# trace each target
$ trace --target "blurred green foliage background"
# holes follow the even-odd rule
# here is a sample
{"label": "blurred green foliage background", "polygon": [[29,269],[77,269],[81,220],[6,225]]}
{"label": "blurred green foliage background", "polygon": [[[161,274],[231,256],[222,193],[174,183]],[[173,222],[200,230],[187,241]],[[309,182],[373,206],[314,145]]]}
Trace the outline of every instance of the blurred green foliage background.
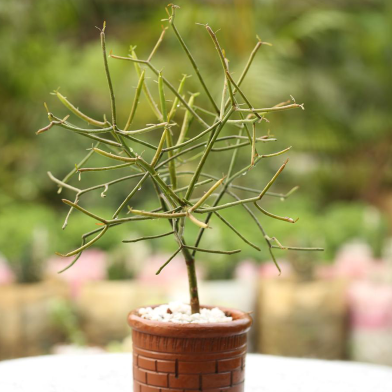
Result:
{"label": "blurred green foliage background", "polygon": [[[177,26],[198,62],[202,73],[216,98],[221,92],[223,76],[215,50],[206,31],[196,23],[208,23],[214,29],[230,61],[231,70],[239,75],[256,41],[256,34],[274,46],[261,48],[243,85],[249,99],[258,107],[268,107],[294,96],[298,102],[305,102],[306,112],[295,111],[268,116],[271,122],[262,126],[278,138],[277,144],[259,147],[268,152],[291,145],[290,164],[273,191],[285,193],[295,185],[300,185],[300,190],[287,200],[268,199],[265,204],[269,210],[283,216],[301,217],[295,226],[263,217],[268,233],[287,245],[324,246],[327,252],[302,256],[330,262],[343,242],[358,238],[370,243],[377,257],[381,255],[389,230],[392,213],[392,147],[392,44],[392,2],[385,0],[356,0],[334,1],[298,0],[294,1],[272,0],[178,1]],[[0,4],[0,76],[1,80],[0,99],[0,251],[10,262],[23,281],[23,266],[38,263],[56,250],[63,252],[79,245],[81,234],[94,228],[94,222],[79,213],[74,213],[65,232],[60,229],[67,210],[45,172],[50,171],[61,179],[84,156],[91,143],[62,129],[54,129],[37,137],[34,131],[48,124],[43,102],[60,118],[68,113],[50,92],[58,88],[75,105],[94,118],[110,113],[109,97],[104,73],[97,26],[107,22],[107,48],[120,55],[127,55],[130,45],[136,45],[139,58],[147,57],[159,36],[166,3],[157,1],[93,0],[3,0]],[[176,86],[183,73],[194,73],[170,28],[153,62]],[[131,63],[109,60],[116,93],[119,120],[125,123],[138,79]],[[262,261],[268,260],[267,248],[258,253],[245,247],[239,257],[204,259],[211,264],[210,277],[228,277],[235,261],[249,257]],[[109,232],[97,245],[106,250],[115,250],[130,233],[158,233],[161,228],[157,223],[120,228]],[[85,195],[84,204],[109,215],[127,194],[127,188],[119,186],[110,191],[106,200],[101,199],[99,193]],[[233,249],[244,245],[216,221],[214,227],[204,239],[203,245]],[[262,187],[279,164],[279,160],[262,163],[243,180],[244,185],[256,181]],[[244,216],[233,211],[227,217],[253,241],[260,242],[259,233],[249,228]],[[142,98],[135,128],[155,120],[146,102]],[[107,173],[94,173],[82,179],[88,184],[107,181]],[[197,78],[187,79],[186,92],[201,91]],[[160,239],[152,244],[156,249],[171,250],[176,245]],[[140,201],[150,194],[147,186],[134,201]],[[196,104],[209,108],[209,103],[201,95]],[[152,74],[148,80],[151,89],[157,93]],[[197,132],[197,124],[193,124],[192,132]]]}

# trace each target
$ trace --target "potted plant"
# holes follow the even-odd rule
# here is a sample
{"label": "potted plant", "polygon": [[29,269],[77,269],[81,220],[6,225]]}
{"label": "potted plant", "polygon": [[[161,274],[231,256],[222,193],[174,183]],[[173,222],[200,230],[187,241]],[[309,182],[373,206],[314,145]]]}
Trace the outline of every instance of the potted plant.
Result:
{"label": "potted plant", "polygon": [[[131,242],[166,237],[177,244],[177,249],[155,273],[160,274],[177,254],[181,254],[187,267],[189,285],[190,305],[166,305],[137,309],[130,313],[128,320],[133,332],[135,391],[163,391],[175,389],[243,391],[247,333],[252,323],[250,315],[237,310],[200,305],[195,265],[195,255],[206,252],[230,255],[240,252],[240,249],[226,250],[201,248],[201,240],[209,228],[212,217],[217,217],[248,245],[260,251],[259,245],[252,243],[220,213],[227,208],[239,207],[260,232],[260,238],[266,245],[275,263],[273,249],[291,249],[281,245],[276,238],[268,236],[260,222],[257,213],[294,224],[295,219],[279,216],[265,210],[259,203],[265,196],[281,196],[268,191],[287,165],[287,160],[278,168],[270,180],[260,188],[239,186],[236,181],[266,159],[282,155],[289,151],[291,147],[269,154],[258,154],[257,143],[268,143],[277,140],[269,135],[258,136],[257,127],[269,113],[295,109],[304,109],[303,105],[288,101],[266,108],[255,108],[242,90],[241,85],[259,48],[266,43],[258,40],[239,78],[235,80],[230,72],[228,61],[213,30],[207,25],[202,25],[211,38],[222,66],[224,81],[219,105],[204,80],[196,62],[175,25],[176,5],[169,5],[166,19],[191,63],[211,110],[195,105],[196,93],[185,99],[184,86],[187,76],[183,77],[177,89],[153,64],[152,60],[166,32],[165,28],[147,60],[139,60],[133,46],[128,57],[107,54],[105,40],[105,23],[100,33],[104,67],[110,94],[111,119],[96,120],[83,113],[58,91],[54,93],[73,114],[87,122],[93,128],[82,128],[52,114],[46,106],[50,123],[36,133],[41,134],[56,126],[94,140],[95,144],[88,153],[62,181],[49,173],[50,178],[61,188],[76,193],[73,201],[62,199],[70,208],[64,227],[74,209],[96,220],[99,227],[83,235],[81,247],[61,256],[75,257],[66,269],[74,265],[84,250],[90,247],[116,226],[139,221],[166,221],[168,230],[162,233],[126,241]],[[109,70],[108,57],[129,62],[135,66],[139,79],[130,113],[124,127],[120,127],[117,115],[115,94]],[[83,206],[83,195],[101,189],[103,197],[114,183],[132,184],[131,190],[110,218],[99,216]],[[114,172],[127,167],[131,174],[105,183],[82,189],[68,183],[75,174],[102,170]],[[142,92],[158,121],[141,129],[131,130]],[[137,209],[133,198],[147,182],[151,183],[157,196],[158,206],[151,210]],[[223,177],[206,171],[206,162],[222,165],[224,151],[231,151]],[[95,153],[120,163],[103,167],[86,167],[86,163]],[[157,77],[159,104],[155,100],[145,80],[148,71]],[[238,167],[240,151],[249,146],[249,159],[242,168]],[[158,132],[160,136],[157,145],[143,139],[143,135],[150,132]],[[187,229],[192,225],[198,228],[196,239],[190,240]],[[179,116],[178,106],[183,108],[182,125],[176,128]],[[170,108],[167,103],[167,91],[174,97]],[[194,136],[190,135],[190,122],[196,123]],[[321,250],[318,248],[291,248],[295,250]],[[247,193],[246,197],[237,196],[239,191]]]}

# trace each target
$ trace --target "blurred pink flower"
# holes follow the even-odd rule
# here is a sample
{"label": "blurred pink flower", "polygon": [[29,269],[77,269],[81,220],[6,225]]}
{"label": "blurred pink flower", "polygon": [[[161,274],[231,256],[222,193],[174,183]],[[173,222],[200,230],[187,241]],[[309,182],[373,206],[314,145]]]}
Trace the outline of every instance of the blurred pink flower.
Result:
{"label": "blurred pink flower", "polygon": [[352,284],[348,290],[348,298],[350,313],[350,321],[353,328],[362,328],[366,329],[383,328],[392,328],[392,286],[387,284],[381,284],[378,282],[360,281]]}
{"label": "blurred pink flower", "polygon": [[84,282],[104,280],[106,277],[106,253],[97,249],[90,249],[85,251],[76,263],[70,268],[59,275],[58,272],[68,266],[71,261],[69,258],[57,257],[57,256],[50,259],[47,265],[47,272],[48,274],[64,280],[70,284],[71,292],[72,296],[77,296],[81,287]]}
{"label": "blurred pink flower", "polygon": [[315,267],[315,277],[318,279],[322,279],[327,280],[334,279],[337,275],[336,270],[336,266],[334,265],[318,265],[316,266]]}
{"label": "blurred pink flower", "polygon": [[361,243],[351,243],[344,246],[338,253],[335,260],[335,277],[341,277],[359,279],[367,277],[369,273],[374,265],[374,261],[370,247],[368,245]]}
{"label": "blurred pink flower", "polygon": [[9,266],[5,259],[0,256],[0,285],[5,284],[10,284],[14,282],[15,281],[15,277],[13,272]]}

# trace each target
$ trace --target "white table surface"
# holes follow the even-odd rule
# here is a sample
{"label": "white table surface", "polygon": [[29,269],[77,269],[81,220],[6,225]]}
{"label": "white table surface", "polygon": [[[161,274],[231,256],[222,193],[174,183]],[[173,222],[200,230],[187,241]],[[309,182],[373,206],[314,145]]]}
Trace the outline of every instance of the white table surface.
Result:
{"label": "white table surface", "polygon": [[[89,354],[81,355],[46,356],[12,360],[0,362],[0,392],[132,392],[132,354]],[[249,354],[247,359],[245,392],[388,392],[392,391],[392,368],[372,365],[337,361],[331,361],[285,358],[254,354]]]}

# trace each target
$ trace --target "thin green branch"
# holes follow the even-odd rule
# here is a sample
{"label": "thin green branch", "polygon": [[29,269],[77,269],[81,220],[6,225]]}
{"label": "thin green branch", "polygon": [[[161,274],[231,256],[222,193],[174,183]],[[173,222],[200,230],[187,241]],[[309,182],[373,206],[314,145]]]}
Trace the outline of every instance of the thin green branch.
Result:
{"label": "thin green branch", "polygon": [[118,155],[112,154],[114,153],[107,152],[98,148],[93,148],[93,152],[94,151],[99,154],[106,157],[111,158],[115,160],[122,161],[130,163],[136,163],[138,160],[138,158],[134,158],[124,157]]}
{"label": "thin green branch", "polygon": [[258,154],[256,150],[256,128],[255,124],[252,124],[252,135],[251,152],[251,166],[254,166],[255,162],[256,157],[257,159]]}
{"label": "thin green branch", "polygon": [[145,73],[144,69],[139,78],[139,80],[136,89],[133,102],[130,113],[128,119],[124,128],[124,131],[128,131],[133,121],[139,101],[142,88],[144,84]]}
{"label": "thin green branch", "polygon": [[299,218],[298,218],[295,220],[289,217],[282,217],[269,212],[262,208],[256,203],[254,203],[254,204],[259,211],[268,216],[272,218],[290,223],[295,223],[297,222]]}
{"label": "thin green branch", "polygon": [[302,251],[324,251],[324,248],[320,248],[302,247],[294,247],[286,246],[282,247],[274,245],[270,246],[275,249],[287,250]]}
{"label": "thin green branch", "polygon": [[[86,156],[77,164],[75,166],[63,179],[62,182],[67,183],[68,180],[78,171],[79,171],[79,168],[86,163],[93,154],[95,152],[92,150],[90,150]],[[98,148],[100,143],[100,142],[99,142],[93,147]],[[62,187],[59,187],[58,193],[61,193]]]}
{"label": "thin green branch", "polygon": [[62,202],[67,205],[76,209],[82,212],[86,215],[105,224],[107,224],[107,220],[104,219],[83,208],[77,204],[74,203],[66,199],[62,199]]}
{"label": "thin green branch", "polygon": [[[163,80],[161,71],[158,76],[158,83],[160,102],[161,106],[161,110],[164,121],[167,121],[167,113],[166,100],[165,96]],[[174,161],[169,161],[169,168],[170,178],[173,191],[177,188],[177,183],[175,163]],[[172,136],[170,130],[166,134],[166,142],[167,148],[172,148],[173,144]],[[173,155],[172,151],[168,151],[169,159]]]}
{"label": "thin green branch", "polygon": [[158,49],[163,40],[163,38],[166,32],[167,28],[166,26],[165,28],[163,28],[160,36],[155,46],[149,56],[147,60],[148,61],[150,61]]}
{"label": "thin green branch", "polygon": [[[267,244],[270,255],[279,273],[279,275],[281,274],[281,270],[279,265],[274,255],[272,250],[272,246],[270,242],[267,238],[268,237],[264,229],[260,223],[258,219],[251,209],[246,204],[242,204],[242,206],[251,217],[261,232],[266,243]],[[241,200],[237,195],[232,192],[228,191],[226,193],[238,201]]]}
{"label": "thin green branch", "polygon": [[149,236],[140,237],[135,239],[128,240],[124,240],[121,242],[126,243],[133,243],[141,241],[155,239],[165,237],[173,234],[174,232],[175,231],[171,231],[162,234]]}
{"label": "thin green branch", "polygon": [[196,111],[200,111],[200,112],[208,115],[214,118],[218,117],[217,116],[216,113],[214,113],[210,111],[208,111],[208,110],[196,105],[193,106],[193,107]]}
{"label": "thin green branch", "polygon": [[[255,159],[254,166],[256,166],[260,161],[261,160],[265,158],[269,158],[281,155],[287,152],[291,149],[291,145],[290,147],[272,154],[266,154],[260,155]],[[228,180],[230,183],[235,179],[239,177],[245,173],[247,173],[248,170],[252,168],[252,166],[248,165],[231,176]]]}
{"label": "thin green branch", "polygon": [[156,150],[157,148],[158,147],[154,145],[147,142],[128,135],[123,135],[125,138],[135,142],[136,143],[143,145],[146,147],[150,148],[148,149]]}
{"label": "thin green branch", "polygon": [[154,124],[148,125],[147,127],[137,130],[128,131],[124,131],[117,128],[115,130],[116,133],[123,135],[130,135],[143,134],[155,130],[163,128],[169,125],[167,122],[162,122],[164,123]]}
{"label": "thin green branch", "polygon": [[158,75],[158,85],[160,102],[160,106],[163,118],[163,120],[167,122],[167,111],[166,100],[164,90],[162,75],[162,72],[159,72]]}
{"label": "thin green branch", "polygon": [[248,240],[229,222],[220,214],[216,211],[213,213],[224,223],[239,237],[246,243],[255,249],[259,251],[261,251],[261,249],[259,247]]}
{"label": "thin green branch", "polygon": [[289,105],[283,106],[276,106],[268,108],[254,108],[246,109],[236,108],[236,111],[246,113],[263,113],[274,112],[283,111],[291,109],[300,108],[304,111],[304,104],[298,104],[294,103]]}
{"label": "thin green branch", "polygon": [[185,199],[189,199],[191,197],[195,183],[197,182],[201,171],[214,144],[219,135],[219,134],[226,122],[234,111],[232,107],[225,116],[220,123],[218,127],[212,135],[211,139],[208,144],[204,151],[204,153],[200,160],[198,165],[195,171],[195,173],[190,181],[190,184],[185,196]]}
{"label": "thin green branch", "polygon": [[238,249],[230,251],[225,251],[217,250],[205,249],[203,248],[190,246],[184,245],[184,248],[200,252],[216,254],[223,254],[230,255],[238,253],[242,252],[241,251],[241,249]]}
{"label": "thin green branch", "polygon": [[[168,115],[168,121],[170,121],[174,116],[176,112],[179,102],[178,96],[176,95],[173,101],[173,103],[170,111]],[[177,91],[178,95],[181,95],[184,87],[185,81],[191,75],[188,75],[184,74],[182,79],[181,80]]]}
{"label": "thin green branch", "polygon": [[173,29],[173,30],[190,61],[202,86],[216,113],[219,115],[219,109],[215,102],[204,81],[203,77],[202,77],[197,64],[190,51],[186,45],[174,23],[175,15],[175,11],[177,6],[171,5],[172,10],[172,14],[169,18],[169,22]]}
{"label": "thin green branch", "polygon": [[[228,87],[233,107],[236,107],[233,93],[231,87],[232,84],[239,93],[250,109],[253,109],[253,105],[249,101],[238,85],[235,82],[231,75],[227,66],[226,60],[215,33],[213,31],[207,24],[206,29],[213,41],[216,49],[219,55],[226,77],[227,77]],[[257,112],[254,112],[257,117],[261,119]]]}
{"label": "thin green branch", "polygon": [[75,132],[78,134],[93,140],[98,141],[104,144],[116,147],[120,147],[121,149],[122,145],[121,144],[111,140],[102,138],[94,135],[88,134],[81,132]]}
{"label": "thin green branch", "polygon": [[117,143],[117,142],[99,137],[93,133],[104,133],[112,131],[112,127],[105,129],[98,129],[92,130],[80,128],[66,122],[66,119],[70,116],[66,116],[63,120],[59,119],[50,113],[48,117],[53,119],[49,125],[37,131],[36,134],[39,134],[48,130],[54,125],[58,125],[63,128],[71,130],[76,133],[91,139],[110,145],[117,147],[122,147],[121,143]]}
{"label": "thin green branch", "polygon": [[[262,42],[259,39],[255,47],[252,51],[246,64],[236,84],[239,86],[241,85],[247,74],[253,61],[255,56],[262,44],[266,44],[270,45],[270,44]],[[227,109],[230,102],[229,98],[226,102],[225,109]],[[235,88],[233,92],[234,95],[237,91]]]}
{"label": "thin green branch", "polygon": [[[70,257],[77,254],[90,247],[96,242],[105,234],[109,227],[108,226],[104,226],[104,229],[94,238],[77,249],[73,251],[66,254],[63,254],[56,252],[57,255],[64,257]],[[75,263],[76,259],[72,262]],[[66,269],[63,270],[59,272],[62,272]],[[68,269],[70,267],[69,265]]]}
{"label": "thin green branch", "polygon": [[125,207],[130,200],[136,193],[139,189],[140,190],[144,183],[147,179],[149,176],[148,172],[147,174],[146,172],[143,176],[131,191],[128,195],[123,201],[117,209],[113,215],[112,218],[115,219],[119,216],[120,213]]}
{"label": "thin green branch", "polygon": [[[163,76],[162,77],[163,81],[166,86],[172,91],[174,95],[178,97],[179,101],[185,106],[187,110],[189,110],[192,114],[203,126],[208,127],[209,125],[196,113],[194,109],[190,108],[188,104],[183,97],[179,94],[178,93],[174,86]],[[152,71],[156,76],[159,76],[159,72],[150,62],[142,60],[139,60],[133,57],[125,57],[114,55],[109,55],[113,58],[122,60],[126,60],[139,63],[146,64]]]}
{"label": "thin green branch", "polygon": [[130,213],[143,216],[159,219],[171,219],[176,218],[185,217],[187,216],[186,212],[172,213],[158,213],[147,211],[137,210],[132,208],[128,206],[128,209]]}
{"label": "thin green branch", "polygon": [[53,176],[51,172],[47,172],[48,175],[51,180],[56,183],[61,187],[63,187],[78,193],[82,191],[78,188],[72,186],[68,184],[63,181],[60,180]]}
{"label": "thin green branch", "polygon": [[158,162],[160,158],[162,153],[163,147],[167,139],[167,133],[170,131],[166,128],[165,128],[160,140],[160,141],[156,150],[153,158],[151,162],[151,166],[154,167],[155,167]]}
{"label": "thin green branch", "polygon": [[[287,163],[287,160],[278,170],[265,187],[259,195],[255,197],[246,199],[242,199],[237,201],[220,205],[195,210],[195,212],[200,213],[205,213],[214,212],[219,210],[228,208],[233,207],[237,205],[245,204],[249,203],[253,203],[261,199],[272,185],[280,174],[284,169]],[[230,178],[228,181],[229,182]]]}
{"label": "thin green branch", "polygon": [[[195,184],[195,188],[200,186],[204,185],[213,181],[212,179],[206,179],[208,180],[201,181]],[[186,191],[188,188],[188,186],[184,186],[184,187],[178,188],[174,191],[177,193],[179,192]]]}
{"label": "thin green branch", "polygon": [[155,168],[153,167],[149,164],[143,159],[139,156],[138,157],[138,165],[148,172],[154,181],[156,181],[159,186],[165,194],[169,199],[173,200],[173,203],[178,203],[179,205],[183,205],[185,204],[174,192],[161,178]]}
{"label": "thin green branch", "polygon": [[[67,214],[63,224],[62,229],[63,230],[67,227],[68,223],[68,221],[72,212],[74,209],[75,208],[71,206]],[[80,195],[80,193],[77,193],[74,202],[74,204],[78,204]]]}
{"label": "thin green branch", "polygon": [[[192,114],[188,111],[186,111],[183,119],[183,123],[180,132],[180,134],[177,141],[176,146],[181,145],[185,139],[186,136],[192,120],[193,119]],[[193,107],[195,97],[200,94],[198,93],[194,93],[196,94],[191,94],[191,96],[188,102],[189,107]]]}
{"label": "thin green branch", "polygon": [[[153,98],[151,93],[150,92],[145,80],[144,81],[142,85],[143,92],[148,101],[151,108],[158,120],[162,122],[163,118],[161,113],[158,108],[158,106]],[[137,73],[140,79],[140,77],[142,72],[141,68],[139,64],[141,63],[145,63],[143,60],[137,61],[137,56],[133,46],[132,48],[131,46],[131,52],[132,58],[135,58],[134,65]],[[116,57],[111,54],[109,55],[114,58]]]}
{"label": "thin green branch", "polygon": [[[275,197],[281,198],[279,199],[284,200],[294,193],[296,191],[299,189],[299,186],[294,186],[290,191],[285,194],[280,193],[266,192],[265,195]],[[241,186],[233,184],[230,184],[231,189],[232,188],[250,192],[253,193],[259,194],[261,191],[261,190]]]}
{"label": "thin green branch", "polygon": [[198,134],[198,135],[180,144],[174,146],[170,148],[167,148],[163,149],[163,152],[167,152],[169,151],[178,149],[183,147],[199,139],[205,135],[212,131],[222,123],[221,121],[218,121],[211,126],[206,129]]}
{"label": "thin green branch", "polygon": [[324,251],[324,249],[323,248],[311,247],[292,247],[284,246],[280,243],[276,237],[270,237],[266,235],[265,236],[266,240],[270,242],[273,241],[278,245],[271,245],[271,248],[285,250],[305,251]]}
{"label": "thin green branch", "polygon": [[126,180],[134,178],[138,178],[144,176],[145,173],[135,173],[137,174],[133,174],[119,178],[116,179],[103,184],[96,185],[82,190],[80,191],[80,195],[102,188],[105,188],[106,185],[110,186],[120,182],[126,181]]}
{"label": "thin green branch", "polygon": [[205,193],[192,207],[188,209],[188,212],[191,213],[197,209],[197,208],[201,207],[204,203],[211,195],[223,182],[225,178],[223,178],[218,181],[206,192]]}
{"label": "thin green branch", "polygon": [[102,29],[100,33],[101,43],[102,52],[103,56],[105,71],[106,76],[110,94],[112,120],[112,122],[113,127],[117,126],[116,125],[117,118],[116,117],[116,109],[115,96],[113,87],[110,75],[109,69],[106,52],[105,31],[106,26],[106,22],[105,21]]}
{"label": "thin green branch", "polygon": [[[89,134],[93,134],[110,133],[113,129],[113,127],[111,126],[105,128],[91,129],[78,127],[64,120],[59,123],[55,123],[55,125],[58,125],[66,129],[81,133]],[[53,118],[57,119],[57,117],[53,116]]]}
{"label": "thin green branch", "polygon": [[[77,171],[80,172],[91,172],[102,171],[115,170],[119,169],[133,165],[132,161],[131,163],[126,163],[118,165],[105,167],[101,167],[83,168],[78,168]],[[94,150],[91,151],[94,152]]]}
{"label": "thin green branch", "polygon": [[159,275],[164,268],[173,260],[182,249],[182,247],[179,247],[169,259],[157,270],[156,275]]}
{"label": "thin green branch", "polygon": [[68,101],[66,97],[61,94],[56,90],[54,93],[63,105],[68,109],[74,114],[83,120],[92,125],[100,127],[104,127],[108,124],[105,122],[98,121],[88,116],[83,113],[70,102]]}

